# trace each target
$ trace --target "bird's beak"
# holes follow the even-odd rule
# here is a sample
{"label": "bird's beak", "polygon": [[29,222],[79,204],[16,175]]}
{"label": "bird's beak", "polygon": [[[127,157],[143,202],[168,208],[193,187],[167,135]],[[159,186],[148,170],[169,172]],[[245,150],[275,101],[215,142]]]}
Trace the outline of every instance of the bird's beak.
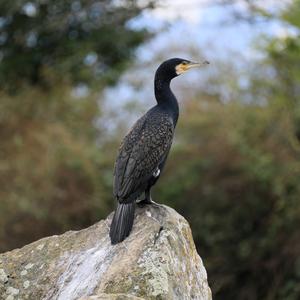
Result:
{"label": "bird's beak", "polygon": [[190,69],[196,67],[200,67],[206,65],[210,64],[209,63],[209,62],[205,60],[206,61],[200,62],[189,62],[187,66],[187,69]]}
{"label": "bird's beak", "polygon": [[204,61],[202,62],[190,62],[183,64],[182,63],[176,66],[176,74],[179,75],[184,73],[190,69],[196,67],[201,67],[201,66],[209,64],[209,62],[208,61]]}

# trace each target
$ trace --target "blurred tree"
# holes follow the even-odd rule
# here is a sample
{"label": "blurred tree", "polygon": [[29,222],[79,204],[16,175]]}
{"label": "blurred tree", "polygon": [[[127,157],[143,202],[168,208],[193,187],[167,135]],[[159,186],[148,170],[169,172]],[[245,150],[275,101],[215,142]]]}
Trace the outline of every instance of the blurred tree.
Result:
{"label": "blurred tree", "polygon": [[46,235],[62,232],[71,228],[82,228],[107,215],[113,207],[111,183],[112,179],[113,159],[117,146],[107,151],[99,146],[99,137],[105,133],[96,128],[97,119],[101,117],[101,109],[99,95],[104,86],[115,82],[133,58],[134,49],[149,36],[144,29],[134,30],[127,23],[146,7],[151,7],[152,1],[143,1],[143,7],[136,1],[71,1],[67,0],[51,1],[20,1],[0,1],[0,188],[0,252],[14,248]]}
{"label": "blurred tree", "polygon": [[204,260],[209,274],[209,280],[215,299],[240,299],[244,300],[267,299],[298,299],[300,294],[299,284],[299,253],[300,241],[298,231],[300,220],[299,200],[300,188],[300,167],[298,154],[293,149],[288,136],[292,129],[291,122],[283,117],[279,119],[272,106],[243,105],[236,102],[224,105],[218,101],[219,97],[200,95],[201,103],[197,99],[189,101],[182,112],[176,135],[177,139],[160,184],[156,187],[155,198],[174,207],[188,219],[191,225],[197,248]]}
{"label": "blurred tree", "polygon": [[70,228],[81,228],[88,225],[100,217],[104,217],[110,210],[104,200],[110,197],[102,197],[108,184],[110,190],[110,182],[104,179],[112,172],[113,161],[106,172],[104,157],[96,144],[98,133],[93,124],[94,120],[100,114],[95,95],[78,99],[71,96],[71,88],[67,85],[58,87],[47,92],[36,89],[18,91],[18,95],[12,96],[5,94],[1,94],[0,109],[0,136],[2,141],[0,147],[1,158],[0,163],[0,251],[14,248],[46,235],[64,231]]}
{"label": "blurred tree", "polygon": [[264,93],[266,88],[273,102],[275,102],[280,112],[283,109],[288,111],[293,117],[295,134],[300,142],[300,104],[299,100],[300,90],[300,60],[299,56],[300,52],[300,0],[294,0],[292,3],[280,16],[281,21],[289,26],[283,34],[283,35],[278,38],[268,40],[265,49],[267,56],[266,64],[271,69],[272,75],[272,80],[268,80],[268,76],[263,82],[265,86],[260,86]]}
{"label": "blurred tree", "polygon": [[152,1],[143,1],[143,6],[139,5],[139,1],[134,0],[120,1],[94,1],[90,0],[76,1],[67,0],[41,1],[2,1],[0,3],[0,88],[6,88],[14,92],[22,84],[27,84],[48,86],[54,77],[56,81],[68,79],[74,84],[83,82],[90,84],[95,81],[105,83],[114,83],[133,53],[133,49],[144,40],[146,32],[142,30],[133,30],[127,23],[130,19],[139,14],[143,8],[152,7]]}

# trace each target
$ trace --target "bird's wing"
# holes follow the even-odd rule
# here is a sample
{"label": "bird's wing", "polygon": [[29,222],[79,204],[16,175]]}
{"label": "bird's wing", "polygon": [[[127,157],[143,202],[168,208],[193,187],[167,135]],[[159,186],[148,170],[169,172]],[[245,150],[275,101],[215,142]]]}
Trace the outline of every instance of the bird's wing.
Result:
{"label": "bird's wing", "polygon": [[151,118],[144,116],[136,123],[124,139],[119,151],[119,154],[115,164],[114,185],[114,195],[120,202],[125,201],[142,186],[148,181],[159,165],[166,156],[170,148],[173,138],[174,126],[171,118],[162,113],[151,116]]}

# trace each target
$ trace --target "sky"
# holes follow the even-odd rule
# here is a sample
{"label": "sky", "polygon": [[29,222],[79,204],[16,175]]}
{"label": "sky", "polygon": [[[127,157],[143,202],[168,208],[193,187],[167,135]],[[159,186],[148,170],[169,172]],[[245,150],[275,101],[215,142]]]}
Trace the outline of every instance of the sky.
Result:
{"label": "sky", "polygon": [[[184,52],[184,45],[192,40],[196,43],[203,45],[207,44],[213,46],[219,50],[249,51],[251,47],[251,41],[260,34],[266,34],[274,36],[289,34],[289,30],[284,25],[277,22],[265,22],[261,21],[256,23],[236,22],[234,14],[249,16],[248,9],[243,0],[236,0],[234,5],[223,5],[213,4],[221,1],[207,0],[191,0],[187,1],[181,0],[166,0],[160,1],[157,8],[153,10],[144,11],[141,16],[134,19],[130,24],[133,27],[145,27],[149,30],[157,34],[154,40],[158,48],[172,40],[182,47],[182,52]],[[263,8],[272,13],[277,12],[290,2],[290,0],[262,0],[254,2],[259,4],[259,7]],[[143,58],[147,55],[151,56],[147,50],[151,44],[147,44],[142,47],[139,53]],[[225,51],[220,51],[220,54],[226,55]],[[152,53],[154,49],[150,49]]]}
{"label": "sky", "polygon": [[[235,5],[216,5],[214,0],[192,0],[188,1],[180,0],[162,0],[156,9],[145,11],[139,16],[129,22],[128,26],[135,28],[147,28],[155,36],[139,48],[136,53],[136,61],[132,67],[124,73],[116,87],[106,89],[102,97],[101,105],[107,115],[113,118],[122,116],[131,125],[134,119],[127,107],[138,106],[142,112],[155,104],[153,88],[153,77],[155,70],[160,62],[171,57],[180,57],[192,60],[208,60],[212,63],[208,69],[189,73],[184,75],[184,79],[174,81],[172,85],[174,92],[181,97],[185,90],[201,86],[202,78],[218,74],[219,61],[230,61],[237,68],[244,68],[252,65],[254,61],[262,58],[262,54],[254,45],[262,35],[282,37],[293,34],[293,30],[285,25],[276,21],[265,21],[261,19],[256,22],[236,21],[234,16],[238,15],[247,16],[247,8],[244,1],[237,0]],[[265,1],[254,1],[267,11],[275,14],[291,1],[289,0],[263,0]],[[108,124],[114,123],[103,120]],[[109,125],[112,129],[114,125]]]}

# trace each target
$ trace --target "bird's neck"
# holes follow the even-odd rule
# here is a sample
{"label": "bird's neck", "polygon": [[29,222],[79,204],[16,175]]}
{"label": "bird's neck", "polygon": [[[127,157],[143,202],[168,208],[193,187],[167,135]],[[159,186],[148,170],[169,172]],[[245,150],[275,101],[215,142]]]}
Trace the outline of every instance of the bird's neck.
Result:
{"label": "bird's neck", "polygon": [[168,112],[172,118],[174,123],[174,125],[176,125],[178,118],[179,112],[179,108],[177,100],[170,88],[170,85],[171,79],[164,79],[157,76],[155,78],[154,86],[155,92],[155,96],[159,107],[160,107]]}

